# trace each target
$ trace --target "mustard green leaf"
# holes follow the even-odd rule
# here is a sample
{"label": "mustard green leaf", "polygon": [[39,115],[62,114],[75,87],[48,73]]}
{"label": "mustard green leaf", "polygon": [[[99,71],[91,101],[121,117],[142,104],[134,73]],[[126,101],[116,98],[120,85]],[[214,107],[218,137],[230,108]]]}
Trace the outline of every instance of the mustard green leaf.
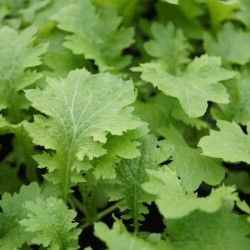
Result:
{"label": "mustard green leaf", "polygon": [[176,172],[168,168],[157,170],[148,170],[149,177],[149,181],[141,185],[143,189],[150,194],[155,195],[155,202],[161,214],[167,219],[175,219],[184,217],[188,215],[192,212],[198,210],[203,211],[207,213],[213,213],[217,211],[225,204],[230,204],[230,206],[233,206],[233,202],[237,200],[238,198],[236,194],[234,194],[235,188],[231,187],[221,187],[217,189],[214,189],[210,195],[206,197],[197,198],[196,194],[193,193],[187,194],[185,190],[182,186],[181,181],[177,176]]}
{"label": "mustard green leaf", "polygon": [[54,18],[58,23],[58,27],[63,30],[71,33],[71,35],[67,36],[64,45],[73,51],[73,53],[80,55],[84,55],[86,59],[93,59],[101,71],[116,69],[120,69],[126,66],[130,63],[131,59],[129,56],[121,55],[123,50],[131,45],[133,41],[133,36],[134,32],[132,28],[121,27],[121,18],[117,16],[114,6],[109,5],[102,8],[98,12],[90,0],[78,0],[75,4],[71,4],[60,10],[58,14]]}
{"label": "mustard green leaf", "polygon": [[153,23],[151,26],[151,32],[153,37],[154,38],[144,44],[145,49],[147,53],[158,61],[163,64],[167,71],[174,74],[176,71],[181,69],[181,66],[186,65],[190,60],[188,56],[191,50],[191,47],[188,42],[181,29],[176,29],[171,22],[165,26],[159,23]]}
{"label": "mustard green leaf", "polygon": [[172,161],[170,165],[177,173],[177,175],[181,178],[183,187],[188,191],[192,192],[196,190],[202,182],[204,182],[210,185],[218,185],[224,179],[225,173],[220,160],[210,158],[202,155],[202,151],[198,148],[193,148],[188,145],[180,133],[172,126],[168,128],[163,128],[159,129],[160,135],[164,136],[168,143],[174,147],[174,150],[172,154]]}
{"label": "mustard green leaf", "polygon": [[165,249],[166,250],[171,250],[172,248],[168,248],[166,243],[163,248],[163,246],[159,247],[159,246],[129,233],[121,222],[117,220],[113,225],[112,229],[108,228],[109,227],[105,224],[101,222],[95,223],[94,229],[95,231],[95,235],[99,238],[104,242],[105,242],[109,250],[118,250],[116,249],[125,250],[139,250],[137,249],[146,250],[161,250]]}
{"label": "mustard green leaf", "polygon": [[230,103],[223,105],[224,104],[217,105],[212,108],[212,114],[215,119],[218,120],[236,121],[238,123],[246,125],[250,120],[250,93],[249,84],[250,76],[250,72],[247,68],[238,72],[235,79],[225,82],[225,86],[230,96]]}
{"label": "mustard green leaf", "polygon": [[26,242],[30,241],[34,235],[25,231],[25,227],[20,224],[20,221],[27,216],[27,211],[24,206],[26,202],[30,201],[34,201],[39,197],[43,199],[51,195],[47,193],[45,196],[41,191],[37,183],[33,183],[28,186],[22,186],[20,190],[19,194],[14,193],[12,197],[9,193],[4,193],[0,202],[0,204],[2,211],[0,214],[0,250],[11,250],[19,248]]}
{"label": "mustard green leaf", "polygon": [[220,158],[225,161],[232,162],[239,162],[244,161],[242,162],[250,163],[250,139],[249,134],[245,134],[237,123],[220,120],[221,121],[217,121],[217,125],[220,131],[211,130],[209,136],[202,137],[198,145],[198,146],[202,148],[203,154],[204,155],[216,158]]}
{"label": "mustard green leaf", "polygon": [[173,245],[175,250],[181,250],[185,249],[190,250],[223,250],[225,249],[230,250],[247,249],[249,248],[250,240],[248,236],[250,232],[250,227],[244,216],[237,215],[228,209],[223,207],[215,213],[209,214],[200,211],[196,211],[186,217],[176,220],[167,220],[167,233],[169,236],[171,244]]}
{"label": "mustard green leaf", "polygon": [[61,184],[64,197],[68,194],[72,182],[71,176],[76,175],[84,169],[84,160],[96,158],[106,154],[106,149],[101,146],[106,143],[108,133],[119,136],[125,132],[137,128],[143,124],[131,114],[132,108],[127,106],[134,102],[136,95],[132,81],[123,81],[120,77],[102,73],[100,74],[92,75],[84,69],[70,72],[66,79],[50,79],[45,90],[36,89],[26,91],[26,96],[31,102],[33,107],[45,114],[36,116],[34,123],[27,123],[25,127],[33,139],[35,144],[43,146],[47,149],[51,149],[55,152],[52,154],[46,154],[36,157],[41,167],[48,167],[49,173],[47,176],[50,180]]}
{"label": "mustard green leaf", "polygon": [[155,86],[162,90],[164,94],[178,98],[183,109],[192,118],[203,116],[206,111],[208,105],[207,102],[210,101],[220,103],[229,103],[228,95],[224,86],[220,82],[234,77],[235,73],[231,71],[221,68],[221,62],[220,58],[203,55],[202,57],[196,58],[190,63],[182,74],[175,76],[165,71],[161,65],[154,63],[146,63],[133,70],[142,72],[141,78],[146,81],[150,82]]}
{"label": "mustard green leaf", "polygon": [[241,30],[237,28],[231,23],[225,23],[222,27],[217,33],[216,40],[210,34],[206,34],[204,38],[204,46],[207,53],[209,55],[221,57],[224,64],[239,64],[243,65],[249,62],[250,58],[250,52],[248,48],[250,41],[250,32]]}
{"label": "mustard green leaf", "polygon": [[238,20],[237,14],[239,9],[240,9],[240,4],[239,0],[229,0],[225,1],[221,0],[199,0],[199,2],[207,4],[207,8],[209,12],[211,25],[215,30],[218,29],[221,23],[228,20]]}
{"label": "mustard green leaf", "polygon": [[80,229],[76,229],[77,223],[73,221],[76,216],[76,212],[72,210],[69,210],[62,200],[60,200],[57,198],[51,197],[44,200],[39,198],[34,201],[27,201],[24,206],[27,210],[27,218],[20,221],[20,224],[25,227],[25,230],[34,234],[31,240],[32,244],[42,245],[45,247],[50,247],[47,249],[55,250],[57,249],[74,250],[78,249],[78,237],[80,233]]}
{"label": "mustard green leaf", "polygon": [[131,160],[123,160],[117,165],[116,170],[116,178],[108,190],[108,193],[112,200],[119,201],[119,206],[122,211],[126,210],[126,214],[123,218],[131,218],[134,220],[134,224],[135,230],[138,230],[138,221],[144,218],[142,214],[146,214],[148,211],[146,207],[143,203],[149,203],[152,197],[147,194],[141,187],[141,184],[147,181],[148,179],[146,171],[148,169],[159,169],[159,164],[171,157],[172,147],[164,141],[157,142],[157,140],[153,135],[148,135],[141,141],[141,145],[137,148],[140,150],[140,156],[137,157]]}
{"label": "mustard green leaf", "polygon": [[30,27],[20,32],[19,32],[9,27],[0,28],[0,56],[1,60],[0,67],[0,110],[8,109],[7,117],[10,122],[16,123],[21,122],[24,117],[24,115],[20,112],[30,106],[21,91],[25,88],[36,82],[42,75],[31,68],[41,64],[41,55],[45,53],[47,46],[46,44],[41,44],[35,45],[34,43],[36,28]]}

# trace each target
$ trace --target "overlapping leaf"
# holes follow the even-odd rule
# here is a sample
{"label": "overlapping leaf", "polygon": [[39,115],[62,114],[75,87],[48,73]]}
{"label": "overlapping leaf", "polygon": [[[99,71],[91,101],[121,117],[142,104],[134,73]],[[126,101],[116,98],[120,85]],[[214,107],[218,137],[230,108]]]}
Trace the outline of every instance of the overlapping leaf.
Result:
{"label": "overlapping leaf", "polygon": [[220,120],[235,121],[241,124],[246,125],[250,120],[250,104],[249,106],[250,96],[249,82],[250,80],[250,73],[248,69],[245,69],[239,72],[238,71],[236,78],[232,80],[225,82],[225,85],[230,96],[230,103],[223,105],[224,104],[217,105],[212,108],[212,113],[215,119]]}
{"label": "overlapping leaf", "polygon": [[99,157],[105,154],[106,150],[102,146],[107,140],[107,134],[121,135],[126,131],[139,127],[142,123],[131,114],[132,108],[127,106],[134,102],[136,95],[131,81],[124,81],[119,77],[113,76],[109,74],[103,74],[91,75],[85,69],[72,71],[67,78],[62,80],[50,79],[48,83],[48,87],[44,90],[39,89],[26,91],[27,98],[31,101],[33,106],[47,116],[36,116],[34,123],[25,125],[28,131],[33,139],[35,144],[43,146],[47,149],[51,149],[56,152],[50,155],[46,153],[36,158],[41,167],[48,167],[50,174],[46,177],[55,182],[59,182],[62,186],[65,198],[69,191],[71,182],[77,182],[81,180],[81,176],[77,177],[76,174],[80,172],[84,169],[84,163],[81,161],[87,158],[91,160],[95,157]]}
{"label": "overlapping leaf", "polygon": [[203,198],[199,198],[194,194],[187,194],[183,188],[180,181],[177,176],[175,171],[165,167],[165,171],[148,170],[149,177],[149,181],[141,185],[146,192],[155,195],[155,201],[161,214],[167,219],[174,219],[181,218],[187,215],[196,210],[203,211],[209,213],[213,213],[219,210],[224,204],[228,204],[233,205],[233,201],[235,201],[239,198],[233,193],[235,189],[231,187],[221,187],[212,191],[211,195],[207,197]]}
{"label": "overlapping leaf", "polygon": [[209,250],[223,250],[225,249],[230,250],[247,249],[249,248],[250,240],[248,236],[250,232],[250,228],[248,223],[244,217],[239,215],[235,214],[227,208],[223,207],[215,213],[209,214],[199,211],[194,212],[188,216],[178,220],[167,220],[167,234],[169,235],[170,241],[174,247],[173,249],[177,250],[181,250],[185,249],[190,250],[202,250],[200,249]]}
{"label": "overlapping leaf", "polygon": [[204,46],[207,54],[220,57],[222,58],[222,62],[226,64],[239,64],[243,65],[250,61],[250,52],[248,48],[250,41],[250,33],[239,29],[235,28],[232,23],[225,23],[222,28],[217,34],[217,38],[215,39],[210,35],[205,35],[204,42]]}
{"label": "overlapping leaf", "polygon": [[182,183],[184,187],[187,191],[193,191],[197,189],[202,182],[212,185],[218,185],[223,179],[225,174],[220,161],[215,159],[201,155],[202,151],[199,149],[190,147],[185,141],[181,134],[173,127],[168,128],[163,128],[158,131],[163,136],[164,136],[169,144],[173,145],[174,149],[172,156],[172,161],[170,166],[176,170],[178,176],[181,177]]}
{"label": "overlapping leaf", "polygon": [[74,250],[78,249],[77,241],[81,230],[76,229],[77,223],[72,222],[76,216],[76,212],[67,208],[63,201],[53,197],[43,200],[41,198],[34,201],[30,201],[26,202],[24,206],[27,211],[27,218],[20,221],[20,224],[25,227],[25,231],[33,233],[33,236],[31,240],[32,244],[42,245],[45,247],[51,247],[48,249],[61,249]]}
{"label": "overlapping leaf", "polygon": [[121,56],[122,50],[131,45],[133,41],[133,28],[128,28],[120,27],[121,22],[121,18],[118,17],[113,6],[106,6],[97,12],[90,0],[79,0],[74,4],[70,5],[62,9],[54,18],[59,23],[58,27],[63,30],[73,34],[66,37],[65,46],[70,49],[76,54],[83,55],[88,59],[93,59],[101,71],[112,69],[120,69],[126,66],[130,63],[131,58],[125,55]]}
{"label": "overlapping leaf", "polygon": [[111,196],[111,200],[121,200],[119,203],[119,207],[123,210],[128,209],[126,216],[123,218],[131,218],[134,220],[134,224],[135,230],[138,230],[138,221],[143,219],[142,214],[149,212],[143,203],[150,202],[152,197],[145,193],[143,189],[141,188],[141,184],[148,180],[146,169],[159,169],[159,164],[168,159],[172,151],[171,145],[167,145],[165,141],[157,142],[156,137],[147,135],[141,142],[139,149],[141,155],[131,160],[123,160],[117,165],[116,172],[117,176],[115,181],[112,185],[108,191],[109,195]]}
{"label": "overlapping leaf", "polygon": [[153,63],[146,63],[135,69],[142,72],[141,78],[146,81],[150,82],[164,92],[166,94],[178,98],[182,107],[190,117],[198,117],[204,115],[208,106],[207,102],[211,101],[219,103],[229,103],[228,95],[224,86],[219,82],[234,77],[234,72],[221,68],[221,62],[220,58],[214,57],[209,57],[204,55],[199,58],[195,58],[187,67],[185,71],[181,75],[175,76],[165,71],[161,65]]}
{"label": "overlapping leaf", "polygon": [[151,27],[151,31],[152,33],[153,39],[147,42],[144,46],[148,54],[154,58],[155,58],[160,62],[166,67],[167,71],[174,74],[176,71],[180,70],[182,66],[188,63],[189,61],[188,55],[191,49],[191,47],[188,43],[186,38],[183,34],[182,29],[176,29],[170,22],[167,26],[157,23],[153,23]]}
{"label": "overlapping leaf", "polygon": [[242,130],[239,125],[234,122],[229,122],[221,120],[217,122],[217,126],[219,127],[220,131],[211,130],[209,136],[202,137],[198,145],[201,147],[204,155],[216,158],[220,158],[225,161],[232,162],[238,162],[242,161],[250,164],[250,138],[249,134],[245,134]]}
{"label": "overlapping leaf", "polygon": [[42,76],[42,75],[31,68],[41,64],[40,57],[46,50],[46,44],[42,44],[34,45],[34,36],[37,31],[33,28],[28,28],[19,33],[15,30],[9,27],[5,27],[0,30],[0,56],[1,60],[0,67],[0,110],[7,109],[7,117],[10,122],[18,123],[24,119],[24,115],[20,112],[27,108],[28,104],[21,91],[35,82]]}

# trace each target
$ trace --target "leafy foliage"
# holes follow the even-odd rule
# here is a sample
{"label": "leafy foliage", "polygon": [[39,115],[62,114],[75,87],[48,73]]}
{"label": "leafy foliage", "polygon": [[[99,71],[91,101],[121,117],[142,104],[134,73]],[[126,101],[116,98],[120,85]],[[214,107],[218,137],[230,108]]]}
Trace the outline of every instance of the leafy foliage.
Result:
{"label": "leafy foliage", "polygon": [[75,4],[69,5],[61,10],[58,15],[55,16],[55,20],[59,22],[58,27],[63,30],[73,33],[73,35],[68,36],[64,46],[70,49],[76,54],[83,54],[88,59],[94,59],[102,72],[108,69],[120,69],[129,64],[130,60],[129,56],[121,56],[121,51],[133,43],[133,29],[129,28],[119,27],[121,22],[121,18],[117,16],[115,10],[112,6],[108,6],[102,9],[101,12],[97,13],[94,6],[92,5],[90,0],[80,0]]}
{"label": "leafy foliage", "polygon": [[250,149],[249,135],[250,113],[250,77],[249,62],[250,2],[246,0],[167,0],[146,1],[134,0],[0,0],[0,250],[48,249],[53,250],[101,249],[194,250],[248,250],[250,245],[250,185],[249,179]]}

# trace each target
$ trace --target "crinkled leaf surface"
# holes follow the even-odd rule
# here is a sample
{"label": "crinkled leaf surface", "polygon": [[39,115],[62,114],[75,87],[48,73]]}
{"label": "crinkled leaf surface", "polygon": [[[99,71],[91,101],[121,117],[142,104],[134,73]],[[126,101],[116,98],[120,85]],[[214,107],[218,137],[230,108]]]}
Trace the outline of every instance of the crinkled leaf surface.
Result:
{"label": "crinkled leaf surface", "polygon": [[215,213],[209,214],[199,211],[194,212],[188,216],[178,220],[167,220],[167,234],[169,235],[170,241],[174,247],[173,249],[177,250],[181,250],[185,249],[190,250],[223,250],[225,249],[230,250],[249,249],[250,241],[248,236],[250,232],[250,227],[245,217],[235,214],[227,209],[223,207]]}
{"label": "crinkled leaf surface", "polygon": [[148,212],[147,208],[145,207],[144,202],[150,202],[152,197],[147,194],[141,187],[141,184],[148,180],[146,169],[158,169],[160,163],[167,160],[170,156],[173,148],[164,141],[158,142],[154,136],[148,135],[141,141],[141,145],[139,147],[140,152],[140,156],[137,157],[131,160],[123,160],[117,165],[116,172],[117,177],[112,185],[108,190],[111,200],[120,200],[119,207],[123,210],[129,209],[124,217],[125,218],[133,218],[136,224],[138,220],[143,220],[143,216],[140,214],[144,214]]}
{"label": "crinkled leaf surface", "polygon": [[62,249],[69,250],[74,250],[78,249],[77,243],[80,230],[75,228],[78,223],[72,222],[76,216],[76,212],[67,208],[63,201],[53,197],[44,200],[40,199],[26,202],[24,206],[27,210],[27,218],[20,221],[20,224],[24,226],[26,231],[34,233],[31,242],[34,244],[42,245],[52,250]]}
{"label": "crinkled leaf surface", "polygon": [[134,102],[136,95],[134,91],[134,87],[132,81],[123,81],[120,77],[107,74],[90,75],[85,69],[72,71],[67,78],[59,80],[51,78],[48,82],[48,87],[44,90],[39,89],[26,91],[27,98],[31,101],[33,106],[47,116],[35,116],[35,123],[26,124],[27,129],[33,139],[35,144],[43,146],[47,149],[51,149],[56,152],[52,155],[44,154],[41,156],[36,157],[41,167],[47,167],[50,173],[47,177],[55,182],[59,182],[62,185],[64,197],[69,191],[71,181],[80,181],[81,175],[74,180],[74,175],[84,169],[84,163],[81,167],[81,162],[86,157],[91,160],[95,157],[99,157],[105,154],[106,150],[101,146],[108,141],[106,137],[108,133],[115,135],[121,135],[126,131],[139,127],[142,123],[131,114],[132,108],[127,106]]}
{"label": "crinkled leaf surface", "polygon": [[128,65],[131,60],[129,56],[121,56],[122,50],[131,45],[133,41],[133,34],[134,32],[132,28],[128,28],[120,27],[121,22],[121,18],[117,16],[116,12],[114,7],[110,5],[103,8],[97,12],[90,0],[79,0],[74,4],[70,5],[62,9],[54,18],[58,23],[58,27],[63,30],[71,33],[73,33],[66,38],[65,46],[70,49],[76,54],[83,54],[88,59],[93,59],[102,72],[109,69],[119,69]]}
{"label": "crinkled leaf surface", "polygon": [[199,58],[195,58],[187,67],[185,71],[181,75],[175,76],[165,71],[160,64],[152,63],[145,63],[134,70],[142,72],[141,78],[146,81],[150,82],[164,92],[166,94],[178,98],[182,107],[190,117],[198,117],[204,115],[208,106],[207,102],[211,101],[219,103],[229,103],[228,95],[224,86],[219,82],[234,77],[234,72],[221,68],[221,62],[220,58],[204,55]]}
{"label": "crinkled leaf surface", "polygon": [[217,34],[217,38],[215,39],[210,35],[205,35],[204,44],[205,49],[207,54],[220,57],[222,58],[222,62],[228,64],[239,64],[243,65],[250,61],[250,52],[248,46],[250,42],[250,32],[241,30],[234,27],[232,23],[225,23],[222,28]]}
{"label": "crinkled leaf surface", "polygon": [[153,23],[151,26],[151,31],[153,39],[145,43],[144,46],[147,53],[154,58],[155,58],[160,62],[166,67],[167,71],[174,74],[178,69],[179,71],[181,66],[187,64],[189,61],[188,55],[191,49],[189,43],[188,45],[187,39],[184,35],[181,29],[176,29],[171,22],[165,26],[159,23]]}
{"label": "crinkled leaf surface", "polygon": [[175,169],[179,178],[181,176],[182,184],[187,191],[192,191],[196,190],[203,181],[211,185],[217,185],[221,182],[225,175],[225,173],[220,161],[216,159],[212,159],[208,157],[201,155],[202,151],[199,149],[190,147],[185,141],[181,134],[174,127],[165,128],[159,129],[159,133],[164,136],[169,144],[173,145],[174,149],[172,156],[171,168]]}
{"label": "crinkled leaf surface", "polygon": [[235,79],[225,82],[225,85],[230,96],[230,103],[217,105],[212,108],[212,113],[215,119],[218,120],[236,121],[237,122],[246,125],[250,120],[250,91],[249,87],[250,75],[250,71],[246,69],[237,73],[237,75]]}
{"label": "crinkled leaf surface", "polygon": [[8,193],[3,194],[0,204],[2,211],[0,214],[0,250],[11,250],[19,248],[27,241],[31,240],[33,235],[25,231],[25,227],[24,227],[18,223],[27,216],[27,212],[24,206],[27,201],[35,201],[39,197],[45,197],[41,192],[37,183],[33,183],[28,186],[22,186],[19,194],[15,194],[12,196]]}
{"label": "crinkled leaf surface", "polygon": [[34,36],[37,30],[31,27],[24,30],[19,33],[15,30],[9,27],[5,27],[0,30],[0,56],[1,60],[0,65],[0,110],[8,109],[8,120],[15,123],[20,122],[23,118],[20,110],[27,108],[28,105],[26,100],[20,92],[23,89],[29,86],[38,80],[42,75],[30,69],[41,64],[40,56],[46,51],[47,44],[42,44],[34,45]]}
{"label": "crinkled leaf surface", "polygon": [[250,164],[250,139],[249,134],[245,134],[242,130],[239,125],[234,122],[229,122],[221,120],[217,122],[217,126],[219,127],[220,131],[211,130],[209,136],[202,137],[198,145],[202,148],[203,154],[204,155],[216,158],[220,158],[225,161],[232,162],[238,162],[242,161]]}
{"label": "crinkled leaf surface", "polygon": [[167,219],[174,219],[181,218],[187,215],[196,210],[205,211],[203,212],[212,213],[218,211],[221,206],[225,203],[233,204],[233,201],[238,200],[237,195],[234,194],[235,189],[231,187],[221,187],[212,191],[211,195],[205,197],[199,198],[194,194],[187,194],[183,188],[180,181],[177,176],[175,171],[165,167],[165,171],[148,170],[149,177],[149,181],[141,185],[146,192],[155,195],[155,202],[161,214]]}
{"label": "crinkled leaf surface", "polygon": [[122,157],[123,158],[128,159],[132,159],[139,156],[141,151],[137,148],[140,144],[139,139],[147,134],[148,130],[146,125],[144,125],[135,130],[129,131],[121,136],[117,136],[109,135],[106,143],[104,147],[107,152],[106,154],[92,161],[91,163],[94,167],[94,174],[97,180],[101,177],[104,179],[115,179],[116,173],[114,167],[115,164],[118,164]]}

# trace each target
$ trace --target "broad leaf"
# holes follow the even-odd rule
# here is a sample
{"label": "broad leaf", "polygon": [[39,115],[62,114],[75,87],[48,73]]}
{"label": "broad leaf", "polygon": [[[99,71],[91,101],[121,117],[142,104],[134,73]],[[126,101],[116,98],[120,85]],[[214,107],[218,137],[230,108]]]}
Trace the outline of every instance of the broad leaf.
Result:
{"label": "broad leaf", "polygon": [[74,4],[70,5],[62,9],[54,18],[58,23],[58,27],[63,30],[74,34],[66,36],[65,46],[73,51],[74,54],[83,55],[88,59],[93,59],[101,71],[112,69],[120,69],[128,65],[131,60],[129,56],[121,56],[122,50],[131,45],[133,41],[133,28],[128,28],[120,27],[121,22],[121,18],[117,16],[115,9],[112,5],[103,7],[98,13],[90,0],[79,0]]}
{"label": "broad leaf", "polygon": [[147,194],[141,187],[141,184],[147,181],[148,179],[146,171],[148,169],[159,169],[159,164],[167,160],[170,156],[173,148],[164,141],[157,142],[156,137],[147,135],[142,141],[139,148],[140,152],[140,156],[131,160],[123,160],[117,165],[116,172],[117,177],[108,190],[108,194],[111,196],[111,200],[120,200],[119,205],[122,211],[127,210],[126,215],[123,217],[128,219],[132,218],[134,222],[134,226],[135,230],[138,230],[138,221],[144,218],[141,214],[146,214],[148,211],[144,204],[145,202],[149,203],[152,197]]}
{"label": "broad leaf", "polygon": [[242,161],[250,164],[250,138],[249,134],[245,134],[242,130],[239,125],[234,122],[229,122],[221,120],[217,122],[217,126],[219,127],[220,131],[211,130],[209,136],[202,137],[198,145],[202,148],[203,154],[204,155],[216,158],[220,158],[225,161],[232,162],[238,162]]}
{"label": "broad leaf", "polygon": [[[220,57],[222,58],[222,62],[226,64],[239,64],[243,65],[250,61],[250,52],[248,48],[250,41],[250,32],[247,32],[240,29],[235,28],[232,23],[226,23],[218,33],[215,40],[211,35],[205,34],[204,45],[207,54]],[[226,40],[226,45],[225,43]]]}
{"label": "broad leaf", "polygon": [[176,174],[176,172],[168,168],[166,168],[159,171],[153,170],[148,170],[149,177],[149,181],[143,184],[142,185],[143,189],[150,194],[155,195],[155,202],[161,214],[167,219],[174,219],[181,218],[187,215],[196,210],[203,211],[207,213],[213,213],[219,210],[223,204],[228,204],[233,205],[233,201],[235,201],[239,198],[233,193],[235,189],[231,187],[221,187],[212,191],[211,195],[207,196],[208,197],[197,198],[196,194],[187,194]]}
{"label": "broad leaf", "polygon": [[145,43],[144,46],[147,53],[158,61],[163,64],[167,71],[174,74],[176,71],[180,70],[181,66],[186,65],[189,61],[188,55],[191,49],[191,47],[188,43],[186,38],[183,34],[182,29],[176,29],[170,22],[167,26],[157,23],[153,23],[151,27],[151,31],[152,33],[153,39]]}
{"label": "broad leaf", "polygon": [[21,112],[29,107],[28,103],[21,91],[25,88],[36,82],[42,75],[31,68],[41,64],[40,56],[46,51],[47,44],[41,44],[35,45],[34,42],[36,29],[32,28],[28,28],[19,33],[15,30],[9,27],[0,28],[0,56],[1,60],[0,67],[0,110],[7,109],[7,118],[10,122],[17,123],[22,121],[26,116]]}
{"label": "broad leaf", "polygon": [[47,116],[40,115],[35,117],[35,123],[26,124],[27,130],[33,139],[35,144],[43,146],[47,149],[55,150],[53,154],[45,154],[35,157],[41,167],[48,167],[49,173],[46,178],[61,184],[63,197],[66,198],[72,182],[78,182],[83,180],[81,175],[76,175],[85,169],[85,165],[83,161],[104,155],[106,151],[102,146],[107,140],[107,134],[120,135],[129,130],[139,127],[142,123],[131,114],[132,108],[127,106],[134,102],[136,96],[132,81],[124,81],[119,77],[108,74],[103,74],[91,75],[85,69],[72,71],[67,78],[59,80],[51,78],[48,82],[48,87],[44,90],[39,89],[26,91],[27,98],[31,101],[33,106]]}
{"label": "broad leaf", "polygon": [[209,57],[204,55],[199,58],[195,58],[187,67],[183,73],[177,76],[172,75],[165,71],[161,65],[153,63],[145,63],[134,70],[142,72],[141,78],[146,81],[150,82],[161,90],[167,95],[175,97],[179,99],[181,105],[187,114],[191,117],[198,117],[204,115],[208,106],[207,102],[211,101],[219,103],[229,103],[228,95],[224,86],[219,82],[234,77],[234,72],[221,68],[221,60],[216,57]]}
{"label": "broad leaf", "polygon": [[167,220],[167,233],[169,236],[170,241],[174,247],[173,250],[213,250],[223,250],[225,249],[230,250],[249,249],[250,240],[248,236],[250,232],[250,227],[248,223],[245,218],[234,213],[223,207],[215,213],[211,214],[207,214],[201,211],[197,211],[184,218],[177,220]]}
{"label": "broad leaf", "polygon": [[76,216],[76,212],[67,208],[63,201],[53,197],[44,200],[40,199],[33,201],[26,202],[24,206],[27,211],[27,218],[20,221],[20,224],[24,226],[26,231],[34,233],[31,240],[32,244],[42,245],[52,250],[61,249],[74,250],[78,249],[77,243],[80,230],[75,228],[78,223],[72,222]]}
{"label": "broad leaf", "polygon": [[174,149],[172,156],[171,168],[175,169],[179,177],[181,177],[182,183],[184,187],[187,191],[195,191],[203,181],[210,185],[217,185],[221,182],[225,175],[224,170],[222,166],[220,161],[216,159],[212,159],[203,155],[201,150],[197,148],[192,148],[187,144],[182,136],[173,126],[169,128],[163,128],[159,130],[160,135],[164,136],[169,144],[173,145]]}

